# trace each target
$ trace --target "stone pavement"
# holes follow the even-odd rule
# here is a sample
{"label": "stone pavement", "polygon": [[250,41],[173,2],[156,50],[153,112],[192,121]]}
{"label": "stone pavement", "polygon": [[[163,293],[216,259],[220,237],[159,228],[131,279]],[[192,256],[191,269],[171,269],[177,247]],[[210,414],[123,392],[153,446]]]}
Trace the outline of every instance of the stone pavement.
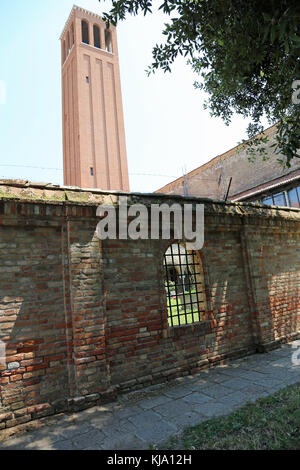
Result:
{"label": "stone pavement", "polygon": [[150,445],[159,445],[173,435],[179,435],[186,426],[191,426],[214,417],[228,414],[248,402],[253,402],[260,398],[274,393],[287,386],[300,382],[300,365],[292,364],[292,354],[296,352],[297,342],[293,342],[266,354],[258,354],[246,357],[227,364],[202,371],[196,375],[177,379],[171,383],[152,387],[121,397],[117,402],[100,407],[96,407],[77,413],[47,419],[41,427],[36,430],[0,442],[0,450],[132,450],[149,449]]}

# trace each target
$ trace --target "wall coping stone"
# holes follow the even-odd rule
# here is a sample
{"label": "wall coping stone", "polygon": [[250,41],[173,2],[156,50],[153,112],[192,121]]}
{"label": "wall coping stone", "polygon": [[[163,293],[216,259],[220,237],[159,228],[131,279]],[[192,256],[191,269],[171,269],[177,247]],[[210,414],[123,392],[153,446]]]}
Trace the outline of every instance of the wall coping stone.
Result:
{"label": "wall coping stone", "polygon": [[296,221],[300,221],[300,209],[287,207],[267,206],[258,203],[234,202],[189,196],[163,194],[159,193],[145,193],[113,191],[105,191],[98,189],[83,189],[75,187],[70,187],[44,183],[32,183],[26,180],[0,180],[0,201],[19,201],[23,203],[50,204],[64,205],[65,206],[73,205],[94,207],[100,204],[109,202],[117,206],[119,196],[127,196],[129,206],[138,202],[150,206],[153,202],[172,204],[176,202],[181,204],[190,203],[205,204],[205,209],[207,214],[244,216],[246,217],[257,216],[267,218],[282,218]]}

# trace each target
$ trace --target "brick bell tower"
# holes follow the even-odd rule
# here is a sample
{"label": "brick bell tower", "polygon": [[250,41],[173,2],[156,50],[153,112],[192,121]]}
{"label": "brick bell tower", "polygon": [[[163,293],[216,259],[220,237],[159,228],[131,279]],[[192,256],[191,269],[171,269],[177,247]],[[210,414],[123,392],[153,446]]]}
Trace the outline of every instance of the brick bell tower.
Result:
{"label": "brick bell tower", "polygon": [[112,26],[107,31],[105,22],[97,15],[74,5],[61,36],[62,60],[63,133],[64,175],[64,184],[68,186],[77,186],[83,188],[98,188],[104,190],[116,190],[129,191],[129,183],[125,136],[118,54],[116,28]]}

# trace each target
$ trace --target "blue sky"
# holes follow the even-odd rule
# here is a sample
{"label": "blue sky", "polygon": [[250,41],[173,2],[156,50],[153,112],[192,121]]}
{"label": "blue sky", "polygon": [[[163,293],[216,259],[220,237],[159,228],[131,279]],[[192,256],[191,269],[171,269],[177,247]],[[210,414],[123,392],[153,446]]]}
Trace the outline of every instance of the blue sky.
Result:
{"label": "blue sky", "polygon": [[[154,191],[182,174],[184,170],[189,171],[235,146],[245,135],[246,122],[240,117],[235,118],[229,128],[219,119],[211,118],[208,111],[203,110],[205,95],[194,88],[193,83],[197,78],[181,58],[177,61],[171,75],[160,72],[148,78],[145,71],[151,60],[151,52],[153,45],[161,40],[161,29],[165,19],[162,14],[129,18],[118,26],[118,39],[126,137],[131,187],[133,191]],[[62,159],[61,66],[59,37],[73,5],[74,0],[0,0],[0,84],[6,84],[6,104],[0,104],[0,177],[20,178],[36,181],[63,184]],[[99,14],[109,9],[110,1],[78,0],[77,5]]]}

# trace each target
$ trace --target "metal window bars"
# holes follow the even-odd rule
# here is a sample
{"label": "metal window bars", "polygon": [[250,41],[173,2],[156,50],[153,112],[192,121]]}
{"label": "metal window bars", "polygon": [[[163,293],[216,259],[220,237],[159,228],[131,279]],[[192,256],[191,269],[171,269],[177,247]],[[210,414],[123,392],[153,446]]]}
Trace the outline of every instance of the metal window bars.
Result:
{"label": "metal window bars", "polygon": [[188,252],[182,244],[177,243],[169,246],[164,256],[165,278],[165,288],[167,297],[168,317],[170,327],[195,323],[201,321],[201,317],[205,310],[205,296],[201,260],[195,251]]}

